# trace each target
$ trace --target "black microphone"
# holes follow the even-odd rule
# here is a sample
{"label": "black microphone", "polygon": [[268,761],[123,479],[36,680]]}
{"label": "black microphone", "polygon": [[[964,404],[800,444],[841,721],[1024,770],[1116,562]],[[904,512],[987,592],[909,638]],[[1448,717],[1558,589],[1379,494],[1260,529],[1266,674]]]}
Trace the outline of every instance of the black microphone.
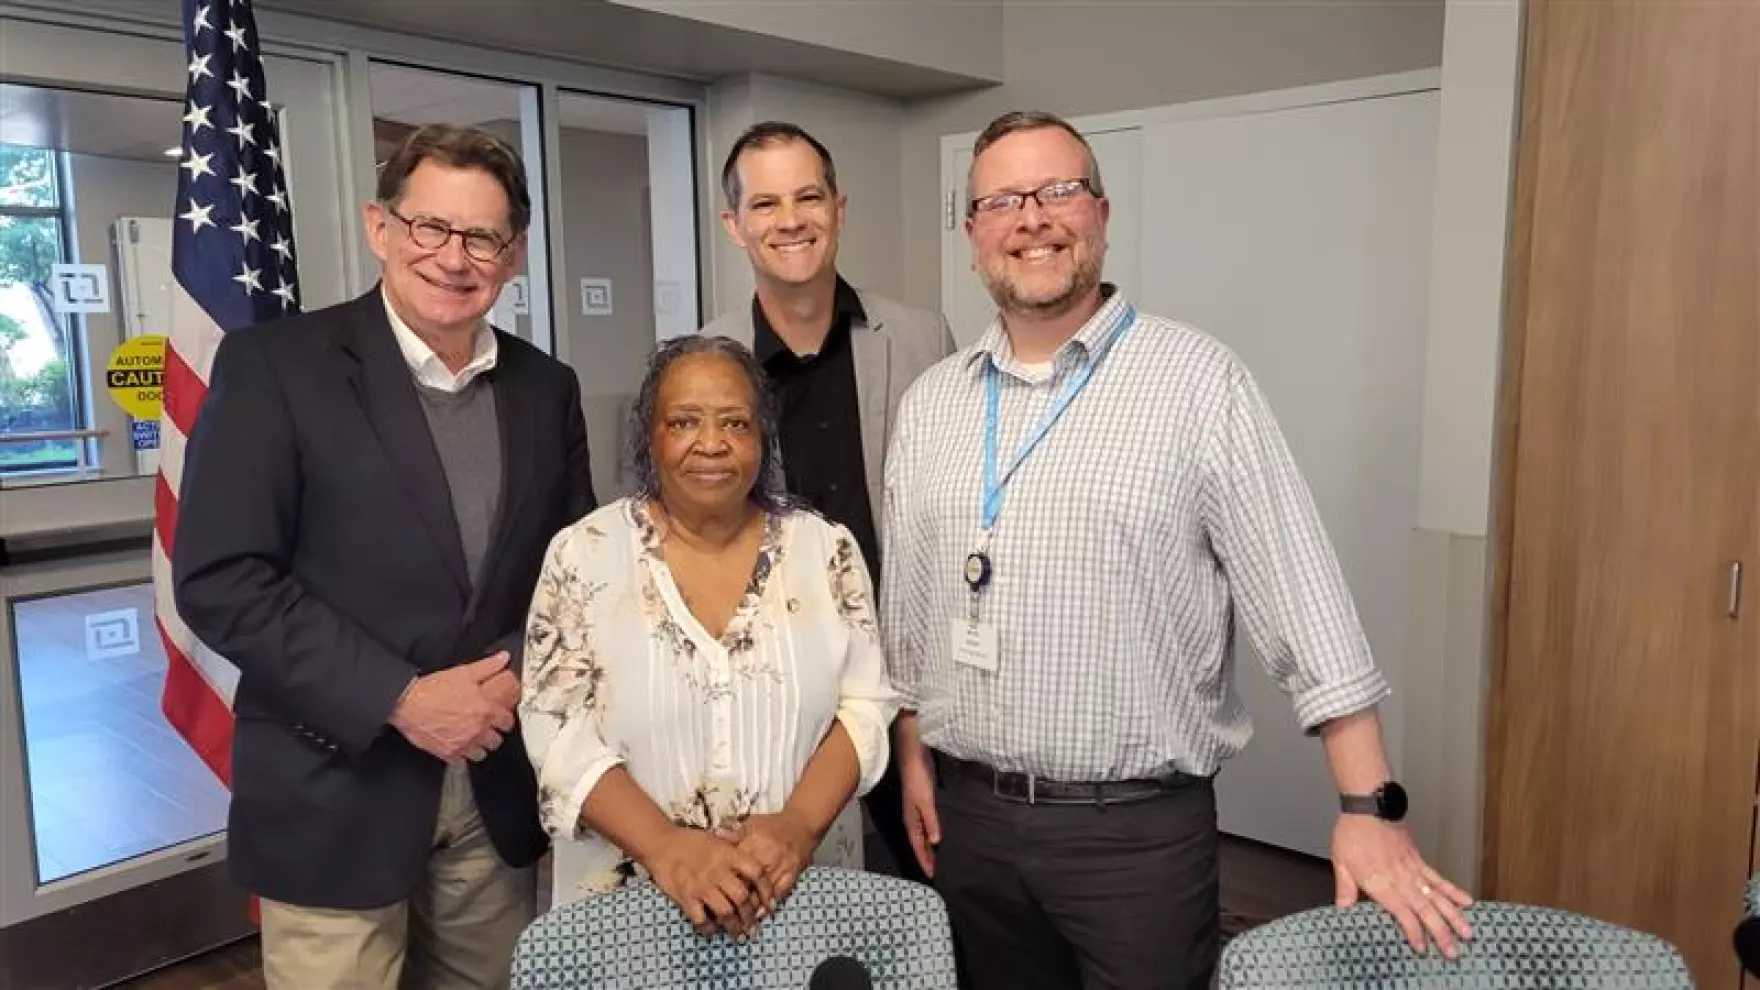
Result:
{"label": "black microphone", "polygon": [[[1760,916],[1746,918],[1735,928],[1734,940],[1738,956],[1748,972],[1756,977],[1760,977]],[[828,984],[833,987],[839,984]]]}
{"label": "black microphone", "polygon": [[873,990],[873,983],[867,967],[856,959],[846,956],[834,956],[825,960],[816,967],[810,978],[807,990]]}

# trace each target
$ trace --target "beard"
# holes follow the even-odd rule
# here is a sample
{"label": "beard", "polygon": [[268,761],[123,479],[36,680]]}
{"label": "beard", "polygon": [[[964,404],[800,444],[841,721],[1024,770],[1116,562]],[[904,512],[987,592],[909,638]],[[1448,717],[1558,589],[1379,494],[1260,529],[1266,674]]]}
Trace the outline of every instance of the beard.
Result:
{"label": "beard", "polygon": [[1041,291],[1030,297],[1022,286],[1008,275],[1002,265],[992,268],[981,265],[979,272],[982,281],[993,300],[1004,315],[1018,315],[1042,319],[1059,317],[1068,313],[1100,284],[1104,253],[1103,247],[1095,243],[1085,243],[1078,259],[1059,287],[1049,293]]}

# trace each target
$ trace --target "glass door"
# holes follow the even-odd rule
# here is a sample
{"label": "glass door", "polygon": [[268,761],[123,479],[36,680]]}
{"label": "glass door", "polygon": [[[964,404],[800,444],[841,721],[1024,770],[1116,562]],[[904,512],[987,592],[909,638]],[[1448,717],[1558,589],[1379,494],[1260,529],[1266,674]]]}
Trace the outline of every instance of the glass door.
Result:
{"label": "glass door", "polygon": [[691,108],[570,92],[558,95],[562,269],[558,293],[559,307],[566,307],[557,353],[575,368],[581,384],[593,464],[595,492],[602,504],[629,492],[634,484],[621,455],[626,446],[629,413],[655,343],[700,329],[697,217]]}
{"label": "glass door", "polygon": [[[171,321],[173,224],[189,222],[190,204],[179,201],[179,171],[201,169],[181,148],[193,111],[183,96],[190,69],[180,40],[101,32],[4,18],[9,63],[0,90],[0,985],[102,985],[253,932],[246,896],[224,876],[227,789],[160,711],[169,665],[161,630],[177,626],[167,593],[154,587],[156,507],[176,488],[177,437],[159,435],[164,337]],[[335,63],[272,55],[265,58],[268,106],[278,121],[287,189],[273,189],[292,213],[299,252],[299,302],[309,310],[346,299],[354,223],[344,223]],[[220,190],[250,180],[227,174],[213,179]],[[236,218],[226,236],[251,236]]]}

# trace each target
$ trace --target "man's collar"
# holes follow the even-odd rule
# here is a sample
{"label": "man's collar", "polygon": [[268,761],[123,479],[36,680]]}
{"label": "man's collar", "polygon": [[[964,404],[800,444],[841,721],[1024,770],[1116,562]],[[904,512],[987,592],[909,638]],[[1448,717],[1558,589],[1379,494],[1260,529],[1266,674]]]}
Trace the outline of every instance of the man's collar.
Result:
{"label": "man's collar", "polygon": [[[858,292],[839,273],[835,283],[831,324],[828,330],[827,345],[830,341],[830,335],[839,332],[839,328],[851,328],[858,324],[866,324],[868,320]],[[755,292],[752,300],[753,352],[760,364],[766,364],[775,356],[788,351],[787,346],[775,332]]]}
{"label": "man's collar", "polygon": [[[1113,283],[1103,282],[1100,287],[1102,305],[1068,341],[1064,343],[1053,357],[1053,362],[1059,361],[1065,351],[1073,346],[1079,348],[1086,356],[1091,356],[1115,327],[1121,312],[1129,307],[1129,303]],[[965,360],[968,368],[984,357],[1001,369],[1008,369],[1015,361],[1012,345],[1004,327],[1001,314],[997,313]]]}
{"label": "man's collar", "polygon": [[444,391],[460,391],[479,375],[494,368],[498,359],[499,346],[496,333],[482,322],[474,339],[472,359],[458,372],[453,373],[426,342],[413,332],[395,309],[381,285],[381,297],[387,317],[406,365],[421,384]]}

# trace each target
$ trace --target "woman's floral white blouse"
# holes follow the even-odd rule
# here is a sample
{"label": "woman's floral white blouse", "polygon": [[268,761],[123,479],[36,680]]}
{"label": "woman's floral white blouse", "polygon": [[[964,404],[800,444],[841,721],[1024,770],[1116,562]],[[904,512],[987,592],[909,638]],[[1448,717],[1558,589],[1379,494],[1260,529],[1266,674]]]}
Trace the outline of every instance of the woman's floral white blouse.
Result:
{"label": "woman's floral white blouse", "polygon": [[[851,533],[809,511],[769,516],[751,581],[722,637],[711,637],[685,605],[665,559],[659,535],[642,501],[625,499],[605,506],[559,533],[550,545],[528,620],[520,711],[524,740],[538,775],[541,819],[555,841],[555,904],[616,888],[638,874],[625,853],[580,823],[584,801],[606,771],[620,764],[675,823],[706,829],[732,828],[746,815],[779,811],[835,718],[843,724],[859,754],[861,795],[876,783],[888,760],[887,728],[898,704],[885,675],[868,572]],[[858,804],[852,799],[817,851],[815,863],[860,868],[863,862]]]}

